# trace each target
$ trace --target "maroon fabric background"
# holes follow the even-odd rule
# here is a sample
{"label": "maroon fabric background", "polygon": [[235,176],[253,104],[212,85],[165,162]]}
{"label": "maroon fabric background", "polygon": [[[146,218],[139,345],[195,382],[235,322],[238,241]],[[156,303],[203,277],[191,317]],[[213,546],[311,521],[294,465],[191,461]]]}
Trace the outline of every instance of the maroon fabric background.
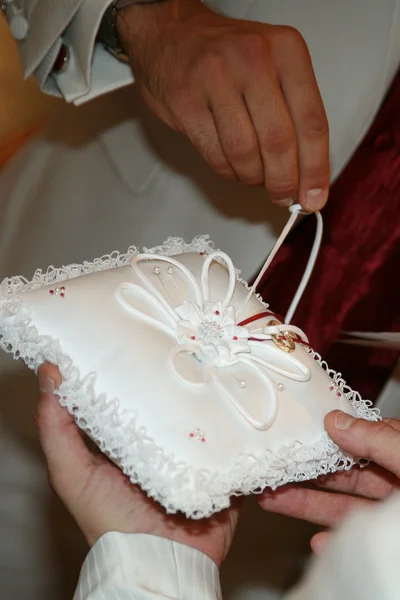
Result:
{"label": "maroon fabric background", "polygon": [[[363,349],[334,343],[342,330],[387,331],[400,331],[400,72],[373,125],[341,176],[332,187],[329,202],[323,213],[325,229],[321,250],[312,278],[292,322],[306,332],[314,348],[321,352],[332,368],[341,371],[350,385],[366,396],[375,399],[395,365],[398,355],[395,351]],[[284,315],[303,272],[315,234],[315,218],[307,217],[295,230],[279,252],[258,290],[274,311]]]}

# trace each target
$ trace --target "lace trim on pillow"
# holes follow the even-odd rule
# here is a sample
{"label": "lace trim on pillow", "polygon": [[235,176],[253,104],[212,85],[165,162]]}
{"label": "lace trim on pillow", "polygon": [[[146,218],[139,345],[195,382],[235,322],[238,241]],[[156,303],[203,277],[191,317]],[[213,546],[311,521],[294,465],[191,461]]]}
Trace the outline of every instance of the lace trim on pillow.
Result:
{"label": "lace trim on pillow", "polygon": [[[47,336],[41,336],[21,306],[21,293],[47,285],[94,272],[126,265],[140,251],[132,245],[125,254],[114,253],[80,265],[75,264],[58,269],[51,267],[45,272],[37,270],[31,282],[20,276],[7,279],[0,284],[0,348],[23,360],[32,369],[36,369],[46,360],[59,366],[64,381],[58,393],[61,405],[67,408],[81,428],[96,441],[102,451],[118,464],[133,483],[138,484],[153,498],[162,504],[170,514],[181,511],[191,518],[205,518],[229,506],[231,496],[262,492],[267,487],[274,489],[288,483],[309,480],[340,470],[350,469],[355,463],[355,459],[345,456],[325,433],[315,445],[305,446],[296,441],[274,453],[267,451],[260,459],[250,455],[240,455],[231,471],[221,473],[195,469],[182,462],[178,463],[164,453],[137,423],[135,413],[121,410],[117,399],[108,399],[105,394],[96,397],[94,389],[95,375],[91,374],[83,378],[71,359],[62,352],[59,342]],[[380,418],[378,409],[371,408],[372,403],[363,399],[345,383],[340,373],[333,372],[315,351],[309,350],[312,356],[333,379],[353,407],[358,417],[377,422]],[[179,238],[170,238],[161,246],[143,251],[167,255],[191,252],[210,252],[215,248],[207,236],[199,236],[189,245]]]}
{"label": "lace trim on pillow", "polygon": [[376,421],[381,420],[379,408],[373,408],[373,404],[372,401],[364,400],[358,392],[351,389],[350,387],[343,378],[341,373],[337,372],[332,369],[330,369],[326,361],[322,359],[321,355],[310,348],[307,350],[311,355],[333,380],[334,382],[343,393],[355,411],[356,411],[357,417],[372,421]]}

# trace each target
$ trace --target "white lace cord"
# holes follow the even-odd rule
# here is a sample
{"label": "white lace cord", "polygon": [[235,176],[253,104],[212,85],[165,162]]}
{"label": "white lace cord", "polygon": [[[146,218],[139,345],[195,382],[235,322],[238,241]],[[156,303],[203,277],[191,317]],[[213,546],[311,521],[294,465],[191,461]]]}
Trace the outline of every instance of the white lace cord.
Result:
{"label": "white lace cord", "polygon": [[[307,265],[302,278],[295,295],[291,303],[285,318],[285,323],[289,325],[291,321],[311,276],[317,259],[321,243],[323,231],[323,221],[320,212],[315,212],[317,223],[316,233],[313,245]],[[300,214],[308,215],[311,214],[303,210],[300,204],[290,206],[289,210],[291,214],[289,219],[270,254],[246,297],[242,308],[240,312],[246,307],[251,298],[254,294],[259,284],[283,243],[293,227],[297,219]]]}
{"label": "white lace cord", "polygon": [[289,324],[291,321],[300,301],[312,275],[318,256],[321,244],[323,232],[323,220],[320,212],[315,212],[315,214],[317,221],[316,233],[308,262],[302,278],[295,295],[292,301],[285,317],[285,323]]}
{"label": "white lace cord", "polygon": [[234,266],[232,261],[226,253],[219,251],[214,251],[207,256],[202,267],[201,279],[204,302],[210,302],[210,297],[209,274],[212,262],[218,257],[224,261],[227,266],[229,275],[229,284],[227,293],[222,303],[223,309],[227,308],[230,304],[234,294],[236,283],[236,275]]}
{"label": "white lace cord", "polygon": [[161,303],[165,305],[168,310],[174,312],[170,305],[163,295],[157,289],[152,283],[139,266],[139,262],[144,261],[158,261],[165,262],[181,270],[186,275],[192,286],[196,297],[196,301],[201,308],[203,305],[203,298],[202,291],[196,279],[188,268],[181,262],[171,257],[155,254],[147,253],[145,254],[139,254],[131,259],[131,268],[140,278],[146,285],[147,289],[155,295]]}
{"label": "white lace cord", "polygon": [[[278,400],[276,391],[272,380],[258,365],[256,360],[252,356],[247,357],[243,355],[240,359],[241,362],[250,366],[257,375],[263,382],[266,388],[269,392],[269,401],[267,404],[268,413],[263,421],[254,418],[244,407],[217,376],[215,369],[212,373],[213,379],[216,385],[218,386],[228,399],[237,412],[246,420],[248,424],[259,431],[265,431],[269,429],[274,422],[276,418],[278,410]],[[265,363],[260,360],[259,364],[265,367]]]}
{"label": "white lace cord", "polygon": [[[175,335],[175,328],[177,320],[171,316],[171,312],[167,310],[162,302],[160,302],[158,298],[149,291],[136,284],[129,282],[125,282],[119,285],[115,293],[116,298],[119,303],[128,313],[154,327],[163,331],[172,337]],[[169,324],[161,322],[157,319],[146,314],[141,310],[134,307],[125,297],[125,291],[129,291],[135,292],[144,298],[149,305],[153,305],[154,308],[159,311],[164,318]]]}

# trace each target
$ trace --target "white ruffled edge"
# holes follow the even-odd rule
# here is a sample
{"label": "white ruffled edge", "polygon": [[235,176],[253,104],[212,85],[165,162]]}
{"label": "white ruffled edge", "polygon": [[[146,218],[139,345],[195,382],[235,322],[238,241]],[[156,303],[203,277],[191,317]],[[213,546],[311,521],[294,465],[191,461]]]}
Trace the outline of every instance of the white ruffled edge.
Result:
{"label": "white ruffled edge", "polygon": [[[124,255],[117,252],[80,265],[74,264],[57,269],[52,266],[45,272],[37,270],[31,282],[20,276],[6,279],[0,285],[0,349],[12,354],[15,359],[21,359],[32,369],[36,370],[44,362],[48,361],[59,366],[63,381],[58,393],[61,405],[67,408],[78,424],[123,471],[133,483],[138,484],[153,498],[163,505],[169,513],[183,512],[187,517],[198,519],[207,517],[229,506],[231,496],[262,492],[267,487],[274,489],[287,483],[306,481],[340,470],[349,470],[357,460],[343,454],[325,432],[313,446],[305,446],[296,441],[274,453],[267,451],[260,460],[251,455],[240,455],[229,473],[219,473],[195,469],[166,455],[136,422],[136,414],[120,410],[118,399],[109,400],[104,394],[97,397],[94,391],[95,375],[91,374],[83,378],[71,359],[62,352],[59,342],[47,336],[41,336],[21,306],[21,296],[24,292],[98,271],[124,266],[140,251],[132,245]],[[330,375],[354,409],[358,417],[373,421],[380,420],[379,411],[348,386],[340,374],[330,369],[316,352],[309,350],[312,356]],[[189,245],[180,238],[169,238],[163,245],[142,251],[168,256],[189,252],[212,252],[215,246],[207,236],[198,236]],[[247,283],[241,280],[237,271],[237,278],[248,289]]]}

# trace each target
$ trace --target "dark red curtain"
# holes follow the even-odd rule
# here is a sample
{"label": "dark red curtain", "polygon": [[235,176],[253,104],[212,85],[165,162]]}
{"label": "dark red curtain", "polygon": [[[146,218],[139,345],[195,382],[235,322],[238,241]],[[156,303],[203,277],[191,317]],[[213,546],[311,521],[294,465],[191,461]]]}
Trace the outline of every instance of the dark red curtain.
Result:
{"label": "dark red curtain", "polygon": [[[321,352],[332,368],[341,371],[349,383],[365,396],[375,399],[395,365],[398,355],[395,351],[359,348],[334,343],[342,330],[383,331],[400,331],[400,73],[396,79],[373,125],[346,168],[332,187],[329,202],[323,213],[325,229],[321,250],[313,276],[292,322],[306,331],[314,348]],[[275,312],[284,314],[296,289],[308,258],[315,231],[315,218],[307,217],[295,230],[281,249],[259,287],[259,291]]]}

